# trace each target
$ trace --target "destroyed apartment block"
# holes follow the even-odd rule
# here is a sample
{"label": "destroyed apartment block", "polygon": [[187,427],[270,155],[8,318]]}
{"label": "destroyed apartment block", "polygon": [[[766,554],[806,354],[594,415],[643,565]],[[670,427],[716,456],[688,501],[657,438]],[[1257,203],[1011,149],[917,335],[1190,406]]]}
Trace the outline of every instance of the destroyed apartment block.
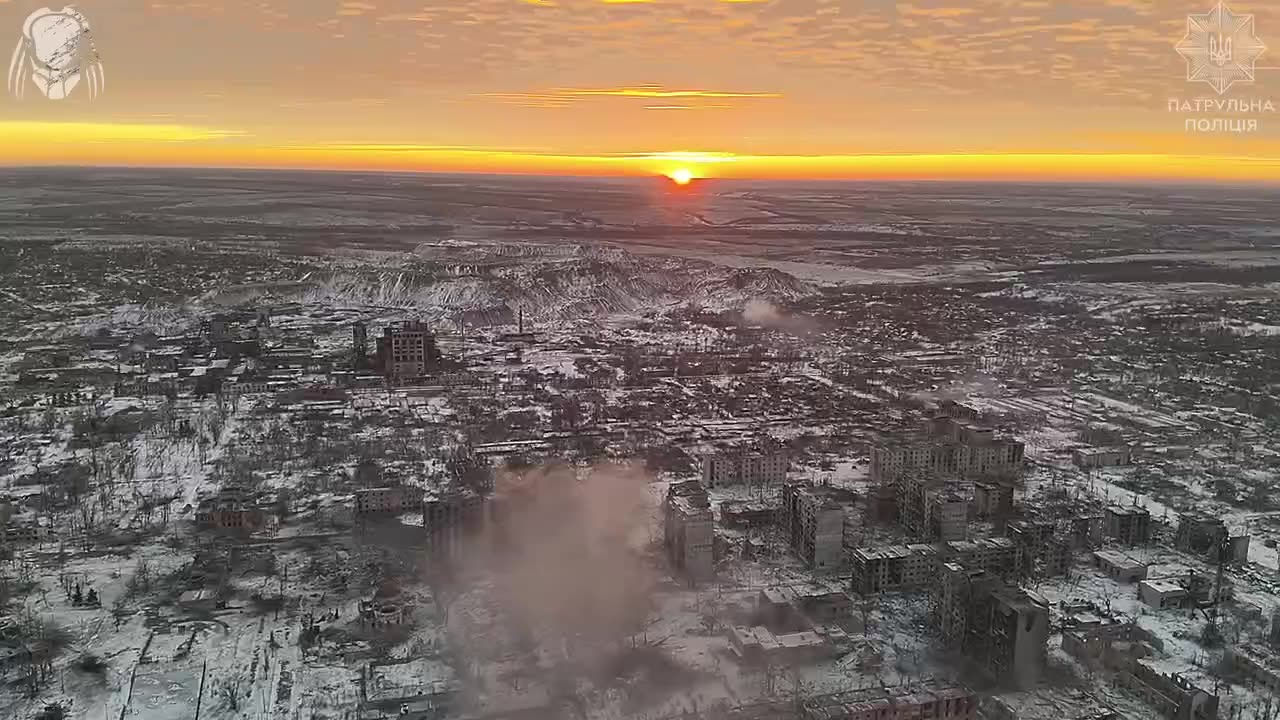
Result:
{"label": "destroyed apartment block", "polygon": [[892,688],[868,688],[821,696],[803,701],[799,717],[808,720],[974,720],[978,717],[978,699],[971,691],[957,686],[923,683]]}
{"label": "destroyed apartment block", "polygon": [[416,488],[400,486],[387,486],[355,490],[354,496],[354,511],[357,516],[376,515],[392,515],[402,513],[407,509],[416,511],[421,505],[423,492]]}
{"label": "destroyed apartment block", "polygon": [[[417,381],[440,368],[442,357],[436,342],[436,335],[426,323],[419,321],[407,321],[384,328],[383,334],[376,338],[376,364],[383,372],[387,382],[392,385],[402,385]],[[360,345],[361,339],[358,335],[353,337],[353,344]]]}
{"label": "destroyed apartment block", "polygon": [[484,496],[461,490],[451,490],[425,499],[423,503],[423,526],[427,552],[430,556],[447,561],[457,561],[467,546],[467,542],[485,532],[488,526],[489,504]]}
{"label": "destroyed apartment block", "polygon": [[1006,585],[1000,578],[988,572],[966,569],[954,562],[941,565],[940,577],[930,593],[930,620],[941,636],[945,646],[976,660],[991,677],[1023,690],[1034,686],[1042,674],[1046,661],[1046,646],[1050,630],[1048,606],[1044,599],[1028,591]]}
{"label": "destroyed apartment block", "polygon": [[709,488],[737,485],[752,487],[778,486],[785,482],[789,468],[789,458],[785,450],[763,449],[742,449],[721,451],[704,455],[700,458],[703,484]]}
{"label": "destroyed apartment block", "polygon": [[1218,716],[1219,699],[1217,695],[1197,686],[1179,673],[1162,673],[1143,659],[1134,659],[1126,669],[1116,674],[1118,684],[1140,697],[1163,717],[1175,720],[1216,720]]}
{"label": "destroyed apartment block", "polygon": [[445,717],[457,710],[462,685],[452,667],[439,658],[426,657],[395,662],[373,663],[363,668],[358,683],[359,690],[358,707],[355,717],[359,720],[382,720],[391,716],[408,720],[433,720]]}
{"label": "destroyed apartment block", "polygon": [[1011,482],[1003,481],[980,481],[974,483],[974,507],[976,516],[980,519],[987,519],[1006,518],[1012,514],[1014,506],[1014,487]]}
{"label": "destroyed apartment block", "polygon": [[851,553],[852,576],[852,592],[862,595],[886,592],[911,591],[925,589],[935,580],[938,563],[938,550],[935,546],[927,544],[884,546],[872,548],[858,548]]}
{"label": "destroyed apartment block", "polygon": [[703,582],[714,578],[714,522],[705,488],[697,481],[687,481],[670,485],[663,504],[664,528],[664,546],[673,568],[694,583]]}
{"label": "destroyed apartment block", "polygon": [[1084,469],[1127,466],[1132,463],[1132,454],[1130,446],[1122,446],[1094,447],[1078,448],[1072,451],[1072,459],[1075,466]]}
{"label": "destroyed apartment block", "polygon": [[859,594],[925,590],[935,583],[940,565],[944,563],[954,563],[970,570],[986,571],[1007,582],[1016,582],[1020,573],[1021,563],[1018,547],[1009,538],[991,538],[968,541],[943,542],[935,545],[921,544],[855,549],[852,554],[852,590]]}
{"label": "destroyed apartment block", "polygon": [[959,490],[957,483],[949,483],[917,473],[908,473],[898,478],[895,484],[895,504],[897,508],[899,524],[906,533],[915,539],[949,541],[966,539],[968,528],[969,499]]}
{"label": "destroyed apartment block", "polygon": [[1047,577],[1057,577],[1067,574],[1074,554],[1070,541],[1059,536],[1058,523],[1048,520],[1022,520],[1010,522],[1006,528],[1006,535],[1018,547],[1022,576]]}
{"label": "destroyed apartment block", "polygon": [[[710,709],[696,716],[704,720],[873,720],[974,720],[978,717],[979,701],[975,693],[961,686],[932,680],[924,680],[901,685],[879,685],[799,698],[758,701],[723,709]],[[692,717],[687,711],[674,715],[663,716],[660,720],[687,720]]]}
{"label": "destroyed apartment block", "polygon": [[[1141,698],[1162,717],[1178,720],[1212,720],[1218,716],[1219,699],[1215,694],[1195,685],[1179,674],[1160,672],[1150,663],[1156,652],[1163,652],[1164,644],[1152,633],[1133,622],[1120,619],[1091,608],[1089,612],[1064,618],[1062,649],[1087,667],[1111,672],[1112,682]],[[1229,664],[1233,662],[1232,650],[1228,650],[1225,661]]]}
{"label": "destroyed apartment block", "polygon": [[1104,514],[1105,530],[1106,537],[1128,546],[1140,546],[1147,545],[1151,538],[1151,516],[1147,509],[1136,506],[1128,506],[1112,505],[1107,507]]}
{"label": "destroyed apartment block", "polygon": [[1265,688],[1273,693],[1280,693],[1280,656],[1273,650],[1263,646],[1251,644],[1245,644],[1226,649],[1223,662],[1234,672]]}
{"label": "destroyed apartment block", "polygon": [[1175,547],[1180,550],[1205,557],[1211,562],[1216,562],[1220,559],[1225,563],[1242,565],[1248,563],[1249,535],[1232,536],[1225,522],[1219,517],[1196,513],[1180,514],[1175,537]]}
{"label": "destroyed apartment block", "polygon": [[783,519],[790,545],[797,556],[813,570],[836,570],[843,564],[844,525],[845,509],[835,498],[836,492],[832,488],[795,483],[786,483],[783,488]]}
{"label": "destroyed apartment block", "polygon": [[749,500],[745,501],[725,500],[719,504],[721,522],[726,526],[750,529],[768,527],[778,523],[781,515],[781,508],[776,502],[765,500]]}
{"label": "destroyed apartment block", "polygon": [[811,661],[834,656],[848,650],[851,645],[850,637],[838,623],[851,620],[853,602],[846,593],[825,591],[807,593],[786,587],[763,589],[757,599],[755,623],[748,627],[732,626],[728,631],[730,647],[744,662],[777,666]]}
{"label": "destroyed apartment block", "polygon": [[[953,513],[949,507],[928,510],[929,494],[947,481],[986,482],[978,511],[992,514],[1012,508],[1012,485],[1023,468],[1025,447],[1022,442],[1009,438],[997,438],[992,428],[977,424],[972,408],[940,406],[938,411],[925,422],[926,437],[922,439],[881,441],[872,446],[870,456],[870,478],[875,488],[875,499],[870,508],[878,518],[898,516],[900,522],[912,532],[929,530],[940,534],[941,539],[964,539],[945,519]],[[934,512],[938,519],[932,528],[925,522],[926,512]],[[951,498],[945,497],[935,502],[946,504]],[[901,508],[903,502],[911,503],[911,507]]]}
{"label": "destroyed apartment block", "polygon": [[198,502],[195,514],[195,519],[198,526],[203,528],[244,532],[252,532],[265,528],[268,516],[263,507],[272,505],[260,497],[238,486],[224,486],[216,495],[202,499]]}

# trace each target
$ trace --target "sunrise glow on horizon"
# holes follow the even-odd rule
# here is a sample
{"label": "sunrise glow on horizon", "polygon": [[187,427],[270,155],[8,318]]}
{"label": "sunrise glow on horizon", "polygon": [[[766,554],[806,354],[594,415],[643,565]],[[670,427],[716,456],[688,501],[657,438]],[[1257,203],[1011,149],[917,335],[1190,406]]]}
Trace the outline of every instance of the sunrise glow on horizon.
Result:
{"label": "sunrise glow on horizon", "polygon": [[[422,8],[420,2],[381,0],[275,11],[239,0],[191,5],[123,0],[106,5],[83,4],[109,81],[101,96],[3,98],[0,104],[0,165],[272,168],[665,177],[684,185],[695,179],[881,179],[1280,182],[1280,113],[1265,105],[1280,98],[1280,71],[1264,58],[1253,79],[1225,89],[1188,81],[1188,61],[1176,48],[1198,3],[1175,7],[1142,2],[1039,2],[1004,0],[847,3],[838,1],[644,2],[478,0],[464,6]],[[1255,15],[1259,38],[1280,48],[1280,5],[1241,1],[1232,7]],[[0,27],[18,27],[35,0],[0,2]],[[1247,111],[1218,112],[1214,103],[1233,102]]]}

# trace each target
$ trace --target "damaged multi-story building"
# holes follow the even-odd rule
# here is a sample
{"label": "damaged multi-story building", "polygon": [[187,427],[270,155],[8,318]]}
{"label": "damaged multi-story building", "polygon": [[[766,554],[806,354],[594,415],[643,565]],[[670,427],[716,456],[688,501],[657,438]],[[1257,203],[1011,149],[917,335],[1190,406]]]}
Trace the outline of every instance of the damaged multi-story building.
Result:
{"label": "damaged multi-story building", "polygon": [[897,480],[895,498],[899,525],[910,535],[918,539],[947,541],[964,539],[967,534],[969,500],[955,484],[943,482],[929,476],[913,473],[904,475]]}
{"label": "damaged multi-story building", "polygon": [[485,532],[488,528],[489,509],[486,497],[472,492],[454,489],[427,496],[423,501],[424,531],[427,550],[431,556],[448,561],[458,560],[465,548],[467,541]]}
{"label": "damaged multi-story building", "polygon": [[767,720],[775,718],[794,718],[798,720],[974,720],[978,717],[979,701],[974,692],[958,685],[927,680],[898,686],[878,685],[828,694],[808,696],[798,700],[773,700],[752,703],[701,715],[709,720]]}
{"label": "damaged multi-story building", "polygon": [[[1110,672],[1114,684],[1124,688],[1143,699],[1163,717],[1181,720],[1212,720],[1218,716],[1219,697],[1195,685],[1179,674],[1160,672],[1151,663],[1151,656],[1163,648],[1163,642],[1153,633],[1133,622],[1114,617],[1092,606],[1084,614],[1064,618],[1062,649],[1086,667],[1104,669]],[[1226,663],[1232,663],[1232,650],[1227,651]]]}
{"label": "damaged multi-story building", "polygon": [[917,544],[855,549],[851,555],[852,574],[851,589],[858,594],[901,591],[924,590],[936,582],[939,565],[952,562],[971,570],[987,571],[1007,582],[1015,582],[1019,576],[1021,567],[1019,549],[1009,538],[998,538],[956,541],[933,544]]}
{"label": "damaged multi-story building", "polygon": [[419,321],[409,321],[385,328],[383,334],[376,341],[376,355],[378,364],[382,369],[388,382],[395,384],[412,381],[426,375],[438,366],[441,356],[436,343],[436,335],[427,324]]}
{"label": "damaged multi-story building", "polygon": [[969,489],[974,482],[984,482],[979,510],[985,516],[993,516],[1012,507],[1012,484],[1023,466],[1024,444],[1014,439],[997,437],[991,427],[979,424],[975,409],[955,403],[942,403],[924,424],[924,436],[909,440],[890,440],[877,443],[871,449],[870,475],[874,488],[874,496],[869,508],[879,518],[895,517],[908,531],[920,537],[947,540],[964,539],[960,517],[967,519],[971,493]]}
{"label": "damaged multi-story building", "polygon": [[844,507],[833,498],[833,494],[829,488],[796,483],[786,483],[783,489],[783,502],[782,515],[789,542],[795,553],[814,570],[834,570],[842,564],[843,557]]}
{"label": "damaged multi-story building", "polygon": [[263,527],[267,517],[262,508],[264,504],[256,495],[243,486],[232,484],[226,484],[214,495],[200,500],[197,505],[195,516],[198,527],[243,532],[252,532]]}
{"label": "damaged multi-story building", "polygon": [[789,458],[784,449],[741,449],[722,451],[706,454],[701,457],[702,482],[710,488],[732,485],[744,485],[751,487],[780,485],[785,481],[789,467]]}
{"label": "damaged multi-story building", "polygon": [[803,702],[800,717],[806,720],[973,720],[977,717],[978,703],[976,696],[969,690],[957,686],[926,683],[894,688],[877,687],[854,690],[807,699]]}
{"label": "damaged multi-story building", "polygon": [[1179,517],[1175,538],[1175,546],[1183,551],[1204,556],[1214,563],[1220,560],[1230,563],[1241,564],[1247,563],[1250,537],[1244,534],[1233,536],[1222,517],[1199,513],[1182,513]]}
{"label": "damaged multi-story building", "polygon": [[1045,519],[1011,521],[1006,528],[1006,536],[1017,546],[1022,575],[1040,577],[1054,577],[1066,574],[1071,564],[1073,549],[1070,537],[1063,537],[1057,522]]}
{"label": "damaged multi-story building", "polygon": [[938,548],[928,544],[914,544],[855,549],[851,555],[852,582],[851,587],[853,592],[862,595],[884,592],[907,591],[925,589],[935,579],[938,560]]}
{"label": "damaged multi-story building", "polygon": [[702,582],[714,577],[714,522],[706,490],[698,481],[687,481],[670,485],[663,504],[664,524],[664,543],[668,557],[674,568],[692,582]]}
{"label": "damaged multi-story building", "polygon": [[1149,543],[1151,535],[1151,519],[1150,512],[1144,508],[1136,506],[1111,505],[1107,507],[1104,514],[1105,532],[1106,537],[1113,539],[1121,544],[1131,546],[1145,545]]}
{"label": "damaged multi-story building", "polygon": [[1007,585],[997,575],[981,570],[969,570],[953,562],[940,565],[940,576],[930,594],[930,618],[948,648],[962,652],[977,661],[993,677],[1009,681],[1021,690],[1032,687],[1038,680],[1044,668],[1049,627],[1049,613],[1046,601],[1028,591]]}
{"label": "damaged multi-story building", "polygon": [[848,619],[852,611],[852,600],[846,593],[826,591],[804,591],[786,587],[763,589],[758,596],[755,616],[750,626],[732,626],[728,632],[730,647],[744,662],[782,665],[835,655],[849,650],[850,638],[838,623]]}

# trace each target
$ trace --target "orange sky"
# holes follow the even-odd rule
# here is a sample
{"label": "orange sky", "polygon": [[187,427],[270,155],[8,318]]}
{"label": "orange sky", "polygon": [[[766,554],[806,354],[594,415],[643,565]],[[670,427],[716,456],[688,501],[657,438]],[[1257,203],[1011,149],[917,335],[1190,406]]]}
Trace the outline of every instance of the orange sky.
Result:
{"label": "orange sky", "polygon": [[[1187,32],[1187,14],[1208,12],[1209,0],[949,0],[809,0],[604,2],[600,0],[472,0],[448,5],[426,0],[87,0],[76,4],[89,20],[108,81],[102,96],[0,98],[0,164],[103,164],[282,167],[595,174],[655,174],[686,166],[702,177],[1280,180],[1280,114],[1270,111],[1243,114],[1170,112],[1169,100],[1219,99],[1210,86],[1186,81],[1187,63],[1173,48]],[[1257,36],[1277,49],[1260,57],[1256,82],[1236,85],[1222,99],[1279,103],[1280,2],[1232,2],[1235,13],[1254,13]],[[24,17],[48,0],[0,0],[0,31],[16,43]],[[1187,119],[1257,120],[1252,132],[1187,132]]]}

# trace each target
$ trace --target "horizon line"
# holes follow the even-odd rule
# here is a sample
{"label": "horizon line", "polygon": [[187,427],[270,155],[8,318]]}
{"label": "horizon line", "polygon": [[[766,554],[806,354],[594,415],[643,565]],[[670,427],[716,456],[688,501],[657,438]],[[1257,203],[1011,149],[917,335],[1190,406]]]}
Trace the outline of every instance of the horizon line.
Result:
{"label": "horizon line", "polygon": [[[80,169],[142,171],[204,171],[384,175],[429,175],[447,177],[485,177],[529,179],[664,181],[663,173],[557,172],[509,169],[505,170],[408,168],[344,167],[293,165],[210,165],[91,163],[6,163],[0,160],[0,171],[74,170]],[[905,184],[1028,185],[1140,186],[1219,188],[1232,187],[1263,189],[1280,189],[1280,178],[1270,179],[1259,178],[1161,177],[1140,176],[1083,178],[1079,177],[1001,177],[991,176],[953,177],[944,175],[929,177],[881,177],[849,175],[697,177],[695,183],[838,183]],[[939,154],[870,155],[865,157],[964,157],[987,156],[1035,157],[1083,156],[1168,158],[1177,156],[1152,153],[1104,153],[1082,154],[1047,153],[982,153],[953,155]],[[1244,160],[1271,160],[1267,158],[1237,158]],[[1209,158],[1214,156],[1187,156]]]}

